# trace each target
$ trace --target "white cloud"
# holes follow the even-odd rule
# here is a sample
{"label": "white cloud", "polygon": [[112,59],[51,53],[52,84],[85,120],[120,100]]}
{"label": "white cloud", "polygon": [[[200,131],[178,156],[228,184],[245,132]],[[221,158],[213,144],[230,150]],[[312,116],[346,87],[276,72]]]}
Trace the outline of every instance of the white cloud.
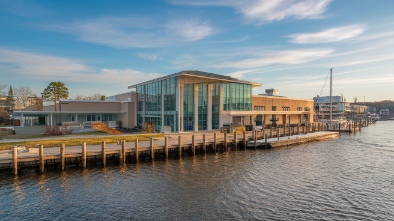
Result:
{"label": "white cloud", "polygon": [[311,49],[309,50],[301,50],[283,51],[267,53],[266,55],[254,58],[247,59],[236,62],[228,62],[220,64],[215,66],[217,68],[254,68],[259,67],[276,64],[299,64],[308,62],[328,55],[334,51],[331,49]]}
{"label": "white cloud", "polygon": [[260,24],[272,21],[277,21],[285,19],[289,17],[294,17],[300,19],[314,19],[322,17],[323,13],[326,11],[327,7],[332,0],[242,0],[244,1],[236,0],[207,0],[191,1],[174,0],[170,1],[175,4],[179,4],[201,6],[224,6],[233,8],[242,15],[249,21]]}
{"label": "white cloud", "polygon": [[155,54],[151,54],[141,53],[137,55],[139,56],[139,57],[144,59],[147,60],[153,60],[151,61],[156,60],[159,58],[159,55]]}
{"label": "white cloud", "polygon": [[290,36],[290,42],[296,43],[299,44],[312,44],[323,43],[343,41],[344,40],[356,37],[362,34],[365,30],[364,26],[360,25],[354,25],[350,26],[345,26],[328,29],[320,32],[314,33],[306,33],[294,34]]}
{"label": "white cloud", "polygon": [[210,26],[206,23],[201,22],[196,20],[193,20],[189,21],[176,21],[170,22],[167,26],[167,31],[170,33],[174,33],[182,37],[187,41],[195,41],[203,39],[207,37],[216,33],[216,31]]}
{"label": "white cloud", "polygon": [[61,32],[77,36],[80,40],[97,44],[110,46],[117,48],[149,48],[169,46],[181,43],[201,40],[210,36],[216,33],[215,29],[206,23],[195,20],[185,20],[181,22],[169,21],[171,22],[159,22],[142,17],[110,17],[91,20],[82,20],[67,24],[52,24],[44,26],[44,28],[53,31]]}
{"label": "white cloud", "polygon": [[131,69],[103,69],[96,71],[77,61],[66,58],[45,55],[34,53],[30,53],[17,51],[5,50],[0,49],[0,63],[1,69],[10,74],[9,76],[19,78],[30,79],[34,81],[53,81],[76,82],[115,84],[133,84],[163,76],[163,75],[155,73],[145,73]]}

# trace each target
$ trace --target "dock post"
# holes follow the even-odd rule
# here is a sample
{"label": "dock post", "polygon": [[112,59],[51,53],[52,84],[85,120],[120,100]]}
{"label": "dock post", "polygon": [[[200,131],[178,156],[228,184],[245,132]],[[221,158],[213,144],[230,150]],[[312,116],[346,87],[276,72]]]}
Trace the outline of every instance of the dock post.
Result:
{"label": "dock post", "polygon": [[279,141],[280,139],[280,128],[278,128],[277,131],[277,137]]}
{"label": "dock post", "polygon": [[102,141],[102,146],[101,144],[102,148],[102,161],[104,168],[106,165],[106,142],[104,141]]}
{"label": "dock post", "polygon": [[225,131],[224,136],[224,144],[223,142],[225,150],[228,151],[227,146],[227,134]]}
{"label": "dock post", "polygon": [[139,162],[139,156],[138,143],[138,139],[136,139],[135,142],[135,156],[136,162]]}
{"label": "dock post", "polygon": [[13,174],[16,176],[18,172],[18,160],[17,156],[18,154],[17,150],[17,146],[14,146],[12,151],[13,167]]}
{"label": "dock post", "polygon": [[297,134],[299,135],[300,134],[299,125],[297,123]]}
{"label": "dock post", "polygon": [[85,170],[86,169],[87,163],[86,147],[86,142],[83,142],[82,147],[82,166]]}
{"label": "dock post", "polygon": [[264,136],[265,144],[265,148],[267,148],[268,141],[267,140],[267,136]]}
{"label": "dock post", "polygon": [[121,142],[122,148],[120,156],[121,154],[121,160],[122,164],[126,164],[126,142],[127,141],[123,140]]}
{"label": "dock post", "polygon": [[182,156],[182,138],[180,135],[178,138],[179,155],[180,159]]}
{"label": "dock post", "polygon": [[237,149],[237,134],[238,133],[234,132],[234,147],[236,151]]}
{"label": "dock post", "polygon": [[44,157],[44,148],[43,150],[44,146],[42,145],[40,145],[39,150],[39,164],[40,172],[44,172],[44,166],[45,162]]}
{"label": "dock post", "polygon": [[62,171],[65,170],[65,144],[61,144],[60,149],[61,166],[61,169]]}
{"label": "dock post", "polygon": [[213,147],[215,152],[216,152],[217,140],[217,135],[215,131],[214,136],[214,140]]}
{"label": "dock post", "polygon": [[205,155],[206,153],[206,136],[207,135],[203,134],[203,151]]}
{"label": "dock post", "polygon": [[270,131],[270,138],[274,137],[273,136],[273,128],[271,126]]}
{"label": "dock post", "polygon": [[168,137],[165,137],[165,156],[167,160],[168,158],[168,147],[169,149],[168,142]]}
{"label": "dock post", "polygon": [[153,162],[154,158],[154,142],[153,137],[150,138],[150,143],[151,155],[151,159]]}
{"label": "dock post", "polygon": [[246,140],[246,131],[243,131],[243,141],[244,149],[246,150],[247,141]]}
{"label": "dock post", "polygon": [[192,135],[192,148],[193,156],[195,156],[195,147],[196,149],[195,144],[195,135]]}
{"label": "dock post", "polygon": [[253,131],[254,134],[255,132],[254,138],[253,136],[254,146],[255,150],[257,147],[257,131]]}

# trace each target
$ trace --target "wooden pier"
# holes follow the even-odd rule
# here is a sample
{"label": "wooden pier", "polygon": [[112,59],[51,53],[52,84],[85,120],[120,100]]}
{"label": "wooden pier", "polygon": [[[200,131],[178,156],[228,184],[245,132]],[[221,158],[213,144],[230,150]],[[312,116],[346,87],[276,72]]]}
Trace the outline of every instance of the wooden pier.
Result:
{"label": "wooden pier", "polygon": [[185,155],[192,156],[199,154],[244,150],[248,148],[252,149],[284,146],[326,139],[331,139],[339,135],[337,132],[329,132],[323,131],[324,126],[312,127],[302,127],[293,127],[273,129],[263,129],[263,131],[234,132],[230,134],[224,133],[196,133],[172,135],[159,138],[152,138],[148,141],[140,141],[136,140],[129,142],[122,140],[116,143],[107,144],[104,140],[100,145],[91,145],[87,146],[85,142],[78,146],[73,146],[67,147],[63,144],[58,147],[49,147],[45,149],[43,145],[27,150],[23,150],[17,147],[13,147],[10,151],[0,151],[0,170],[11,171],[11,174],[17,175],[22,169],[30,167],[36,168],[39,172],[44,172],[46,168],[54,168],[57,170],[64,170],[68,167],[77,167],[86,168],[91,165],[97,165],[105,167],[108,162],[121,164],[137,162],[141,160],[148,161],[153,161],[157,159],[180,158]]}

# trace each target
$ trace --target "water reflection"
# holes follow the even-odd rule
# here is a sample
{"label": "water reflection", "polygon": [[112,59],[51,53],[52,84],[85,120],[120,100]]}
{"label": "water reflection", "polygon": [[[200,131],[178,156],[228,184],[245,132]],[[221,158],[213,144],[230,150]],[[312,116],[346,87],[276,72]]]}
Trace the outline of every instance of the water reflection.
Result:
{"label": "water reflection", "polygon": [[[391,135],[394,131],[392,124],[382,122],[355,135],[342,134],[341,139],[270,150],[232,151],[224,153],[212,153],[205,155],[189,156],[185,155],[180,159],[157,160],[152,163],[147,160],[140,163],[83,169],[68,169],[64,172],[55,171],[42,174],[29,174],[0,181],[0,195],[2,199],[0,203],[0,220],[71,219],[76,218],[94,220],[108,219],[114,220],[265,220],[390,220],[394,215],[393,183],[394,152]],[[380,133],[379,129],[389,132]]]}

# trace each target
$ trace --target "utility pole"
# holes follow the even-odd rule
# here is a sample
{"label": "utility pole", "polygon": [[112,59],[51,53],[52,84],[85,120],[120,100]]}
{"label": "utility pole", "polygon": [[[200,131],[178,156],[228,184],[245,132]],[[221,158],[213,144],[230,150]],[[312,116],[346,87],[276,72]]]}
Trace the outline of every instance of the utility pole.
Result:
{"label": "utility pole", "polygon": [[330,126],[332,122],[332,67],[330,70]]}

